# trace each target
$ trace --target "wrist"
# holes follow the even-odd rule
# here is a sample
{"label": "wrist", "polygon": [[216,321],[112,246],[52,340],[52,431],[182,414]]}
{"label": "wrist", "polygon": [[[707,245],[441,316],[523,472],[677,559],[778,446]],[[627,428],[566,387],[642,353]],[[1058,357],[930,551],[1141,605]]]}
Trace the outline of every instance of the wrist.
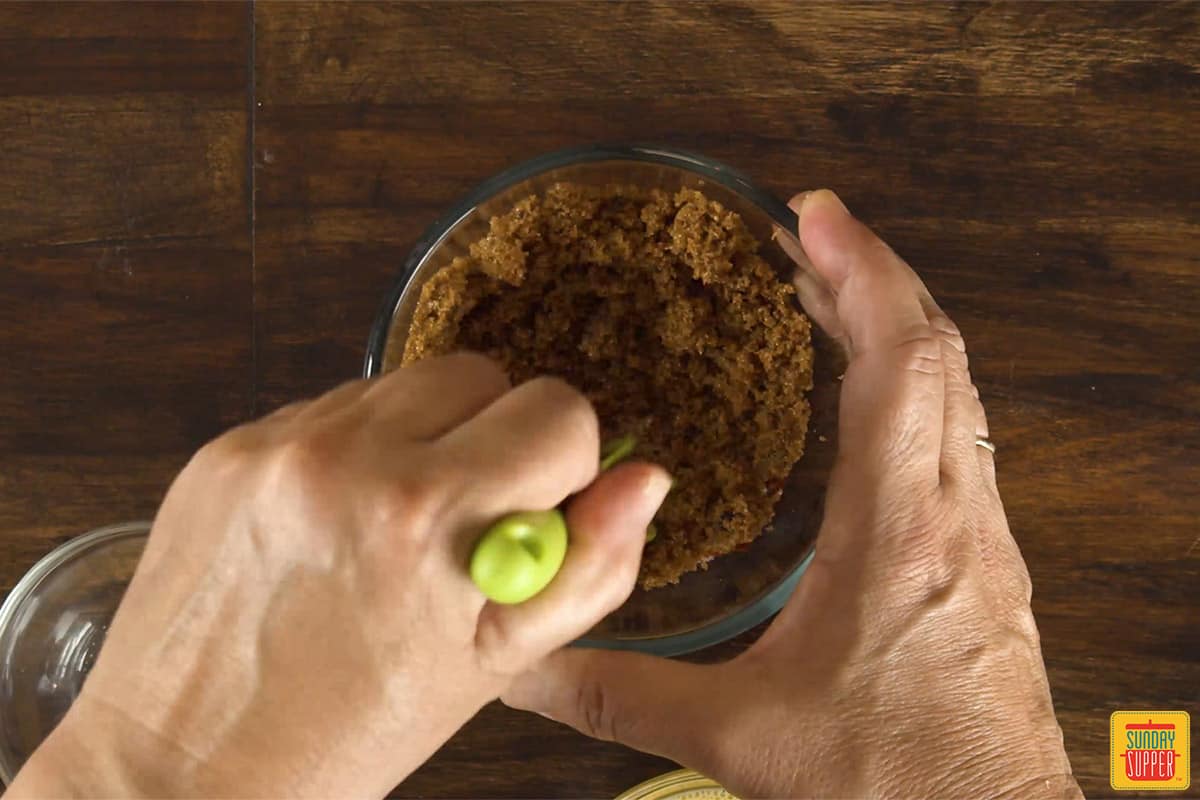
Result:
{"label": "wrist", "polygon": [[1032,779],[999,794],[998,798],[1017,800],[1083,800],[1084,796],[1072,773],[1062,774],[1050,774]]}
{"label": "wrist", "polygon": [[999,725],[987,732],[972,744],[967,736],[967,743],[954,754],[947,753],[944,758],[933,757],[932,761],[948,766],[948,770],[932,770],[918,791],[905,792],[914,796],[939,797],[984,797],[999,800],[1060,800],[1083,797],[1074,778],[1060,736],[1053,736],[1046,732],[1021,732]]}
{"label": "wrist", "polygon": [[112,710],[85,706],[82,696],[50,735],[36,750],[18,773],[6,794],[7,798],[42,797],[152,797],[175,796],[197,788],[192,778],[196,773],[194,760],[167,745],[144,729],[138,728]]}

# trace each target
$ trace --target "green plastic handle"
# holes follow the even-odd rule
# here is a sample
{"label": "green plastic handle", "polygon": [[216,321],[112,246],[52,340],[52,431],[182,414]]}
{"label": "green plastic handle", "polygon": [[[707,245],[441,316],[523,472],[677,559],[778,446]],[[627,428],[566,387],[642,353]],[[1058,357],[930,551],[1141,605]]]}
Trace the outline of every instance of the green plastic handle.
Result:
{"label": "green plastic handle", "polygon": [[[518,604],[534,597],[548,586],[557,574],[565,558],[569,536],[564,516],[558,508],[544,511],[524,511],[505,516],[489,527],[476,544],[471,556],[469,571],[472,581],[488,599],[501,604]],[[636,437],[626,435],[605,444],[601,451],[600,472],[606,471],[631,455],[636,446]],[[647,543],[654,538],[655,532],[652,524],[647,531]]]}
{"label": "green plastic handle", "polygon": [[548,586],[558,572],[565,558],[568,540],[567,527],[562,513],[557,508],[546,511],[520,512],[506,516],[489,528],[476,545],[470,561],[470,576],[475,585],[492,601],[503,604],[518,604],[530,599]]}
{"label": "green plastic handle", "polygon": [[607,443],[602,447],[599,471],[604,472],[627,458],[633,453],[636,445],[636,438],[631,435],[626,435]]}

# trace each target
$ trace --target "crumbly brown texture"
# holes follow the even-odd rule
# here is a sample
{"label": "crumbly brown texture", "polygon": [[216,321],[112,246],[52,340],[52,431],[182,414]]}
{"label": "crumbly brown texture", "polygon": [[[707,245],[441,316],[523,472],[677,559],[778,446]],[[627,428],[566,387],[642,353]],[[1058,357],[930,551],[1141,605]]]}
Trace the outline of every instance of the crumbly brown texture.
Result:
{"label": "crumbly brown texture", "polygon": [[406,342],[403,364],[460,349],[481,350],[501,362],[516,383],[543,374],[560,376],[584,392],[595,406],[606,438],[633,432],[638,438],[636,456],[663,464],[677,481],[656,518],[657,538],[647,546],[639,580],[644,589],[676,582],[684,574],[755,539],[770,521],[785,479],[803,452],[810,411],[805,395],[812,385],[811,325],[795,304],[794,292],[757,253],[759,244],[738,216],[693,189],[674,193],[621,186],[601,188],[562,183],[490,220],[490,233],[425,283]]}

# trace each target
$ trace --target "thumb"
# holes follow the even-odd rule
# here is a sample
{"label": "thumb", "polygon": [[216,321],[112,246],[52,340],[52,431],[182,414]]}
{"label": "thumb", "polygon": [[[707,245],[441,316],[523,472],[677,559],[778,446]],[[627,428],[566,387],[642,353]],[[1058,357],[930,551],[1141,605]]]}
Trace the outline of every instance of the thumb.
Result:
{"label": "thumb", "polygon": [[590,486],[571,501],[565,514],[571,540],[561,568],[550,584],[536,596],[518,605],[487,604],[478,616],[475,644],[482,660],[498,673],[509,675],[522,672],[554,650],[579,637],[627,599],[634,586],[648,526],[670,488],[671,478],[661,467],[646,463],[625,463],[599,476]]}
{"label": "thumb", "polygon": [[509,707],[539,713],[598,740],[611,741],[695,767],[711,763],[712,737],[704,734],[712,728],[713,672],[721,666],[702,666],[630,652],[569,648],[551,654],[536,667],[518,677],[500,699]]}
{"label": "thumb", "polygon": [[[940,313],[919,278],[908,265],[865,225],[853,217],[833,192],[822,190],[805,195],[798,203],[799,237],[815,269],[828,283],[836,298],[837,315],[851,341],[851,358],[843,381],[839,415],[839,459],[835,474],[850,472],[855,477],[840,481],[857,503],[857,486],[893,483],[903,489],[935,490],[940,482],[945,389],[942,343],[930,323],[929,315]],[[835,504],[840,496],[831,485],[830,498]]]}

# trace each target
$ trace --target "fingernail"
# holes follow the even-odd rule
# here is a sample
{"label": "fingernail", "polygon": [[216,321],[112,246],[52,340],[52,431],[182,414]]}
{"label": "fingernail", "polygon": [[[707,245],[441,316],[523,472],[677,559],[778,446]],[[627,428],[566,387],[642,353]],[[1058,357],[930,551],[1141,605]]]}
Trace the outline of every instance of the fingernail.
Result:
{"label": "fingernail", "polygon": [[832,191],[827,188],[803,193],[794,197],[788,204],[799,216],[804,208],[810,209],[823,204],[829,205],[839,210],[844,214],[851,215],[842,200]]}
{"label": "fingernail", "polygon": [[942,339],[960,353],[966,353],[965,342],[958,327],[948,317],[939,314],[930,319],[930,323],[936,331],[942,334]]}
{"label": "fingernail", "polygon": [[798,213],[803,205],[806,198],[813,193],[809,190],[797,194],[789,200],[788,205],[794,212]]}
{"label": "fingernail", "polygon": [[817,203],[827,203],[833,205],[847,215],[850,213],[841,199],[836,193],[829,189],[822,189],[813,193],[814,197],[810,198],[810,202]]}
{"label": "fingernail", "polygon": [[665,470],[655,469],[649,475],[643,487],[643,494],[646,499],[654,503],[655,508],[659,507],[673,486],[673,479]]}

